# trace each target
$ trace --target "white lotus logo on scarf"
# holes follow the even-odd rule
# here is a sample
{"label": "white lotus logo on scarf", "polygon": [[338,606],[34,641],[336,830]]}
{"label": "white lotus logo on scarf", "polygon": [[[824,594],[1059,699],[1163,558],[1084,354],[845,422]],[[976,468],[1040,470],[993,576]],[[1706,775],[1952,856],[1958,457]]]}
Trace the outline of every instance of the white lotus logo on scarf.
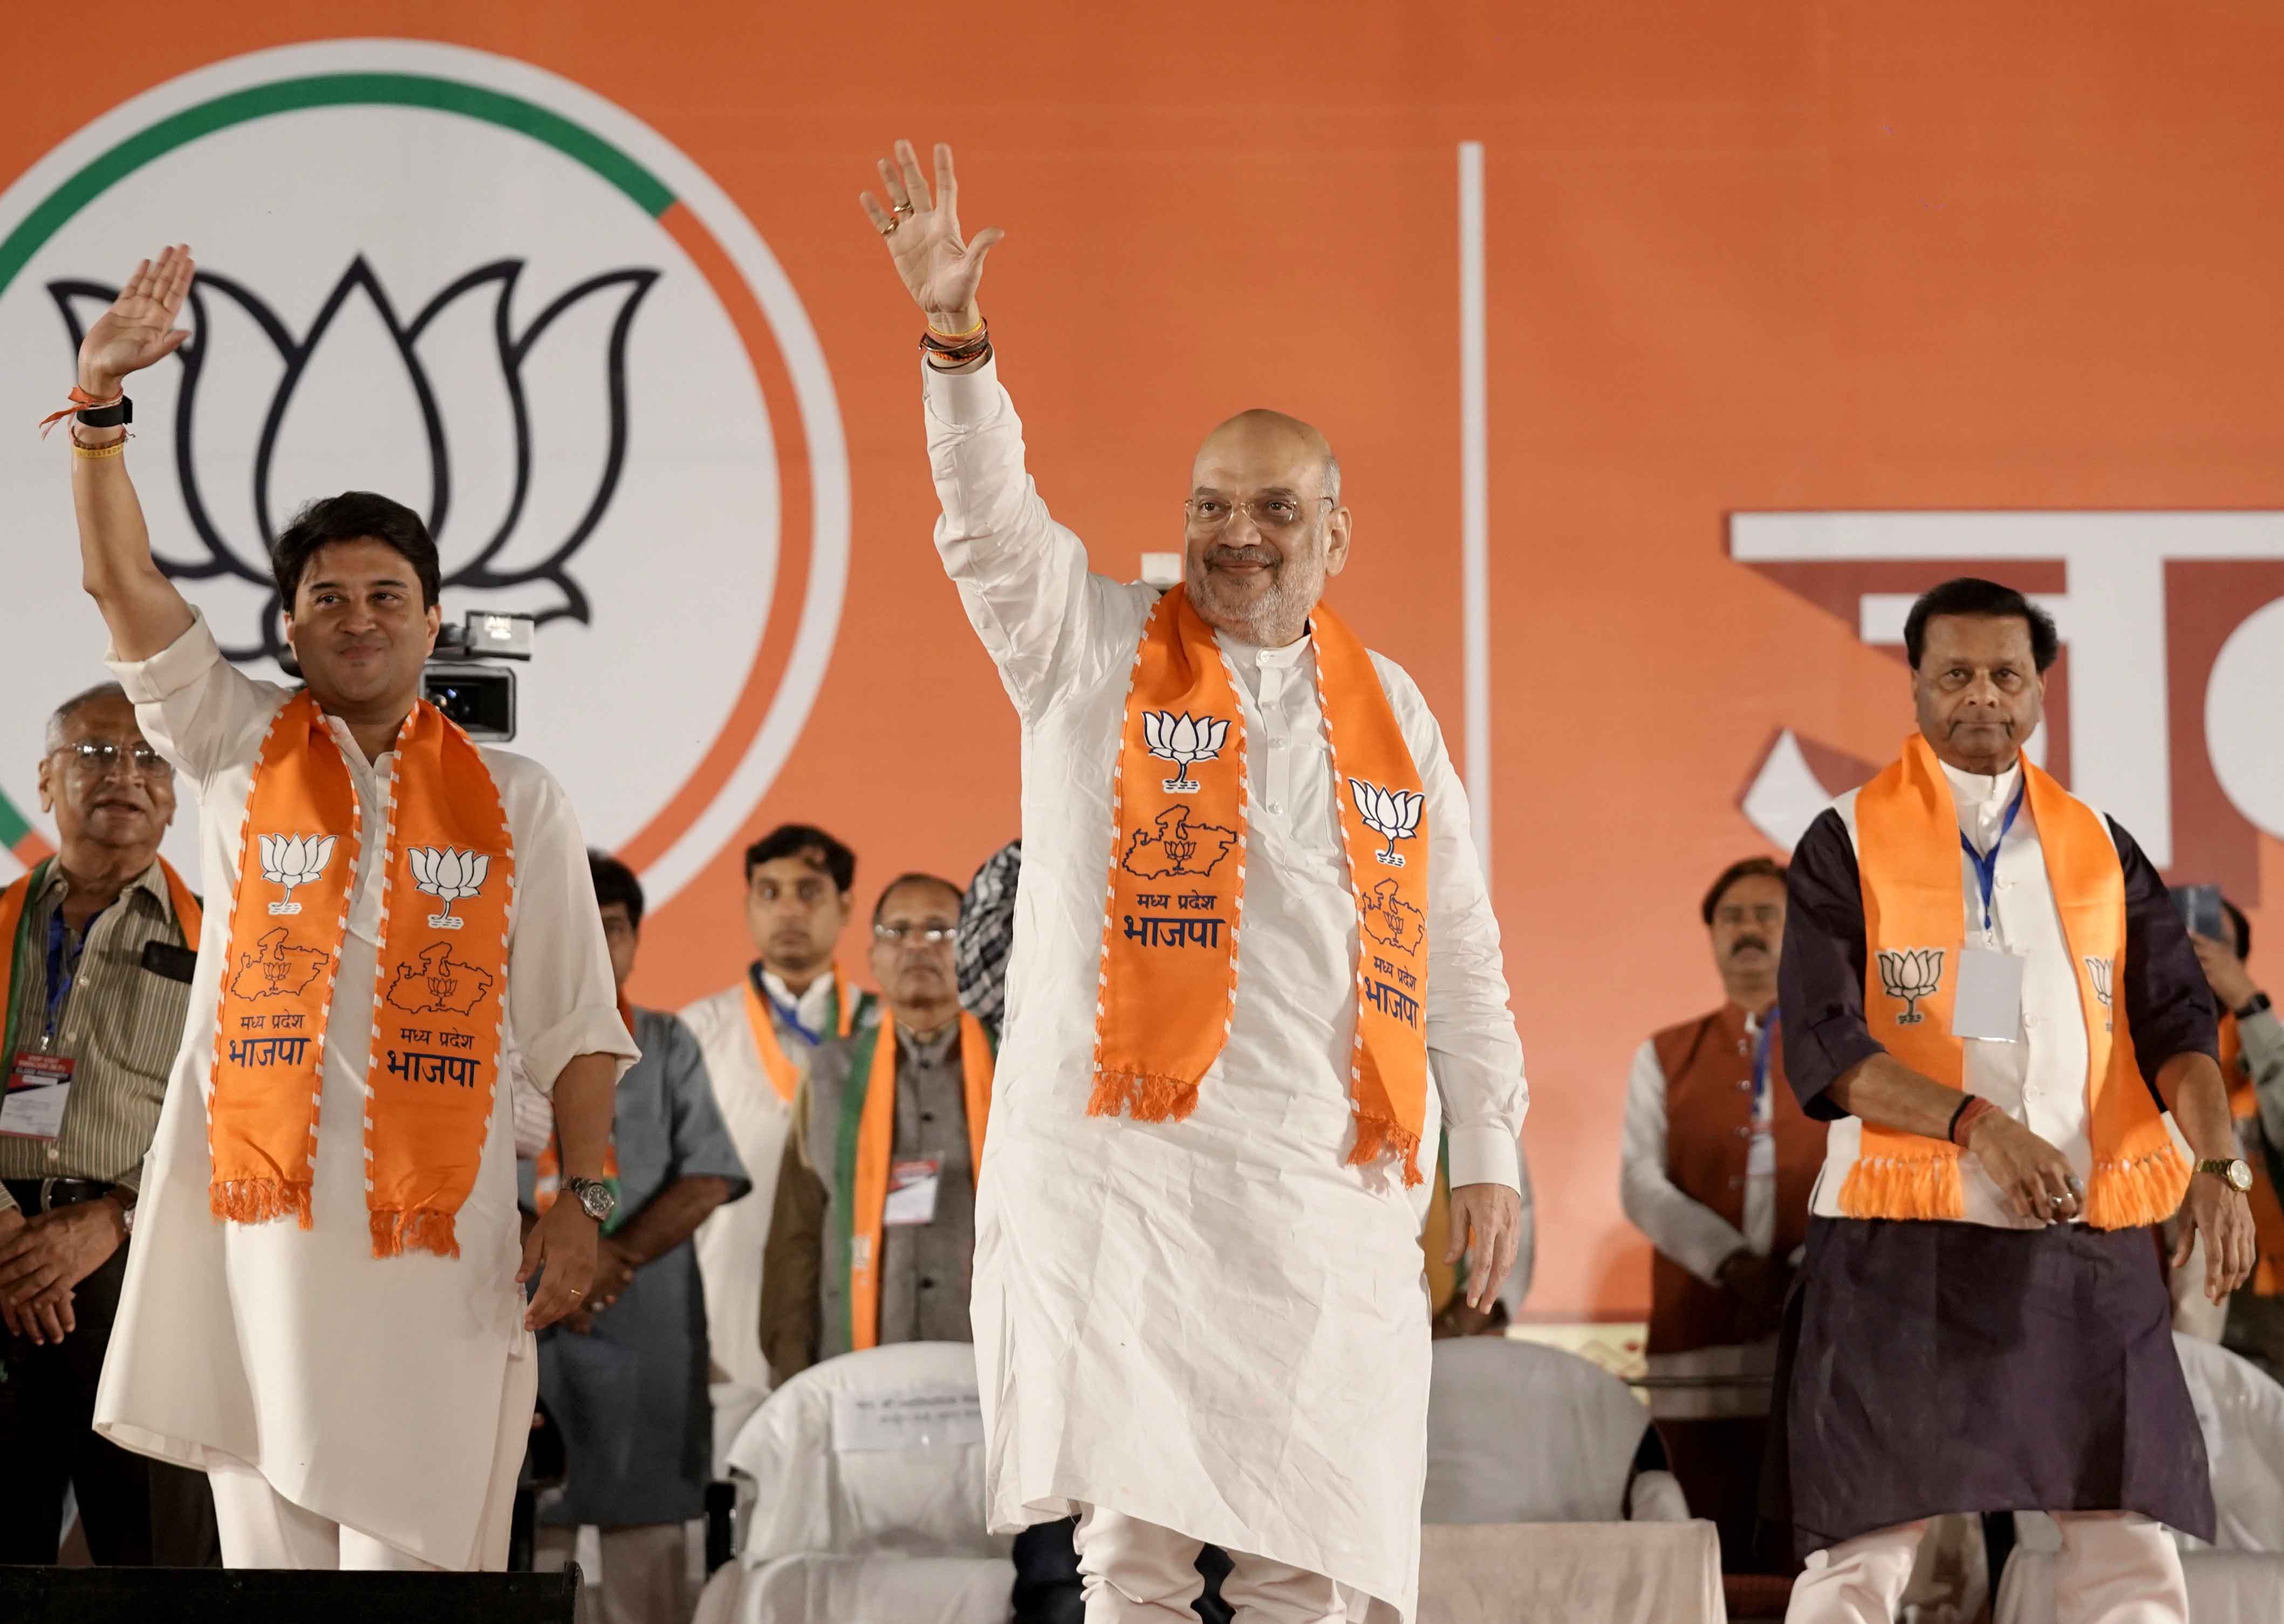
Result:
{"label": "white lotus logo on scarf", "polygon": [[1404,867],[1405,858],[1395,850],[1396,841],[1415,837],[1424,806],[1424,793],[1388,790],[1351,777],[1352,797],[1364,823],[1388,844],[1376,855],[1379,862],[1387,866]]}
{"label": "white lotus logo on scarf", "polygon": [[1935,994],[1941,983],[1945,949],[1927,948],[1916,949],[1882,949],[1877,953],[1877,966],[1884,992],[1890,997],[1905,1002],[1905,1010],[1897,1017],[1897,1025],[1918,1024],[1925,1019],[1915,1007],[1918,1002]]}
{"label": "white lotus logo on scarf", "polygon": [[298,915],[302,906],[292,900],[294,888],[316,878],[328,865],[335,847],[335,836],[259,835],[257,839],[263,878],[285,888],[285,899],[269,903],[268,911],[272,916]]}
{"label": "white lotus logo on scarf", "polygon": [[1177,764],[1177,777],[1162,782],[1162,789],[1169,793],[1193,794],[1201,788],[1187,772],[1192,764],[1216,760],[1226,738],[1229,722],[1207,715],[1193,718],[1190,714],[1146,710],[1143,718],[1146,743],[1151,755]]}
{"label": "white lotus logo on scarf", "polygon": [[463,852],[454,848],[407,847],[406,855],[419,891],[436,896],[442,901],[442,912],[428,917],[427,924],[435,928],[459,929],[465,921],[450,914],[453,901],[479,895],[488,873],[489,857],[481,854]]}
{"label": "white lotus logo on scarf", "polygon": [[2105,1012],[2105,1030],[2112,1029],[2109,1015],[2112,1007],[2113,959],[2088,956],[2085,960],[2096,997]]}

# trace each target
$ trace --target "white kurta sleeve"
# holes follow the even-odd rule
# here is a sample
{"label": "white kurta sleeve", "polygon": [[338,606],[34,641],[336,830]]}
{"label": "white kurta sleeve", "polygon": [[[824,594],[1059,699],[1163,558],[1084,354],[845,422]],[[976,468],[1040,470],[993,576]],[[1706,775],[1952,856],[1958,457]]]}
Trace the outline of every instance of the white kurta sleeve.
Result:
{"label": "white kurta sleeve", "polygon": [[1025,469],[1021,423],[990,361],[972,372],[947,374],[922,362],[931,468],[942,507],[935,538],[945,567],[1020,715],[1035,715],[1055,693],[1103,675],[1109,660],[1132,654],[1106,648],[1099,636],[1110,602],[1133,589],[1089,573],[1086,552],[1077,535],[1053,521]]}
{"label": "white kurta sleeve", "polygon": [[1656,1250],[1709,1284],[1717,1284],[1717,1271],[1724,1260],[1748,1245],[1744,1235],[1711,1209],[1682,1191],[1669,1177],[1667,1081],[1657,1058],[1654,1041],[1646,1040],[1635,1054],[1628,1080],[1622,1151],[1621,1199],[1626,1216],[1650,1239]]}
{"label": "white kurta sleeve", "polygon": [[201,613],[194,610],[192,624],[168,646],[143,661],[122,660],[107,652],[106,664],[137,708],[137,724],[152,747],[202,790],[218,769],[250,759],[286,690],[247,677],[224,659]]}
{"label": "white kurta sleeve", "polygon": [[1495,1183],[1521,1190],[1520,1136],[1529,1100],[1522,1052],[1510,1006],[1499,935],[1474,840],[1466,794],[1435,723],[1413,683],[1392,662],[1374,658],[1421,775],[1430,833],[1429,962],[1425,1015],[1427,1046],[1443,1105],[1451,1185]]}
{"label": "white kurta sleeve", "polygon": [[567,796],[551,775],[525,761],[511,803],[521,802],[520,816],[512,809],[517,840],[515,916],[511,929],[507,1015],[512,1035],[532,1087],[551,1094],[564,1066],[582,1053],[608,1053],[618,1058],[614,1077],[622,1076],[640,1053],[619,1014],[617,995],[583,840]]}

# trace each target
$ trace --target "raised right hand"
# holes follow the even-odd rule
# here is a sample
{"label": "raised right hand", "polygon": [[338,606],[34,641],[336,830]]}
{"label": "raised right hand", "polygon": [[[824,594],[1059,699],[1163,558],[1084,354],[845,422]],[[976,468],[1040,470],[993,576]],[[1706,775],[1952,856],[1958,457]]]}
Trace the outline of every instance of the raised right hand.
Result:
{"label": "raised right hand", "polygon": [[978,320],[976,293],[986,254],[1005,234],[997,228],[987,228],[963,242],[957,215],[957,185],[950,147],[939,142],[935,148],[935,183],[933,198],[911,143],[898,141],[894,162],[884,159],[878,163],[886,204],[866,191],[858,200],[877,230],[880,231],[904,285],[936,330],[950,336],[971,330]]}
{"label": "raised right hand", "polygon": [[141,261],[107,310],[90,327],[82,340],[78,359],[82,390],[102,398],[117,393],[120,380],[165,358],[191,335],[175,324],[196,269],[187,245],[165,247],[157,262]]}
{"label": "raised right hand", "polygon": [[2081,1214],[2084,1191],[2067,1159],[2057,1148],[2002,1111],[1986,1111],[1969,1126],[1965,1144],[2005,1195],[2009,1212],[2043,1224],[2070,1222]]}

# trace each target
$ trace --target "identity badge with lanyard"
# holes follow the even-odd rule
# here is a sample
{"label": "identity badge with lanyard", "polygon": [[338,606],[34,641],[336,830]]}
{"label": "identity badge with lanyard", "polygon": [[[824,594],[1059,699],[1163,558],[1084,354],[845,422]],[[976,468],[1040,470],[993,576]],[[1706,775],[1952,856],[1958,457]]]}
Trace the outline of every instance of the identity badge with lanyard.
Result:
{"label": "identity badge with lanyard", "polygon": [[1749,1177],[1772,1176],[1776,1171],[1776,1154],[1768,1098],[1772,1041],[1780,1019],[1780,1011],[1772,1006],[1760,1029],[1751,1075],[1752,1130],[1747,1172]]}
{"label": "identity badge with lanyard", "polygon": [[[38,1014],[40,1028],[35,1042],[19,1042],[10,1062],[4,1100],[0,1100],[0,1135],[48,1140],[59,1136],[67,1105],[75,1066],[74,1058],[55,1052],[58,1040],[86,945],[85,933],[74,941],[59,908],[49,918],[46,946],[45,1006]],[[19,940],[14,945],[19,954],[29,944]]]}
{"label": "identity badge with lanyard", "polygon": [[2027,788],[2026,780],[2012,800],[1988,853],[1979,852],[1962,831],[1959,841],[1975,875],[1981,911],[1982,941],[1964,943],[1960,951],[1952,1019],[1952,1034],[1955,1037],[2010,1043],[2020,1041],[2025,957],[1998,946],[1992,911],[1998,860],[2005,839],[2022,809]]}

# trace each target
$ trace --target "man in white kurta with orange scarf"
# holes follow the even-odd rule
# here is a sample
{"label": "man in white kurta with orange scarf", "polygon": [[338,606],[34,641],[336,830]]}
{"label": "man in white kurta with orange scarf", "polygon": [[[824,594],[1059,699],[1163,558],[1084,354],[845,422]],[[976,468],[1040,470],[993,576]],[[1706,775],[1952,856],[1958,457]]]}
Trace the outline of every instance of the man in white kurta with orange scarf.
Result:
{"label": "man in white kurta with orange scarf", "polygon": [[[112,662],[146,737],[199,796],[206,912],[185,1034],[142,1183],[132,1253],[95,1408],[95,1429],[118,1446],[207,1472],[226,1564],[233,1566],[461,1570],[505,1567],[512,1501],[537,1386],[533,1331],[572,1308],[594,1273],[614,1081],[637,1052],[622,1022],[583,843],[561,789],[536,762],[476,745],[420,695],[420,673],[438,629],[436,550],[418,516],[382,496],[355,491],[310,504],[277,538],[272,563],[284,625],[307,680],[299,692],[249,678],[225,661],[206,624],[158,568],[125,460],[123,381],[172,352],[187,335],[174,326],[195,269],[185,248],[139,268],[85,337],[69,434],[86,581],[112,636]],[[552,1094],[569,1199],[519,1238],[511,1089],[503,1086],[503,1046],[512,1037],[537,1086]]]}
{"label": "man in white kurta with orange scarf", "polygon": [[1420,1236],[1440,1134],[1449,1136],[1454,1243],[1470,1249],[1469,1300],[1487,1301],[1515,1254],[1523,1078],[1498,941],[1459,780],[1419,689],[1318,601],[1349,555],[1351,523],[1324,437],[1282,414],[1251,411],[1215,431],[1198,455],[1187,504],[1186,588],[1166,594],[1090,574],[1079,538],[1053,522],[1025,475],[1020,424],[997,375],[974,293],[994,230],[960,239],[949,150],[938,147],[935,191],[905,144],[864,205],[927,322],[925,410],[939,498],[938,550],[1022,720],[1024,866],[990,1141],[979,1181],[974,1323],[989,1446],[989,1519],[1003,1531],[1075,1511],[1089,1624],[1188,1619],[1201,1542],[1232,1553],[1222,1597],[1248,1624],[1345,1619],[1353,1595],[1404,1618],[1414,1606],[1430,1345]]}

